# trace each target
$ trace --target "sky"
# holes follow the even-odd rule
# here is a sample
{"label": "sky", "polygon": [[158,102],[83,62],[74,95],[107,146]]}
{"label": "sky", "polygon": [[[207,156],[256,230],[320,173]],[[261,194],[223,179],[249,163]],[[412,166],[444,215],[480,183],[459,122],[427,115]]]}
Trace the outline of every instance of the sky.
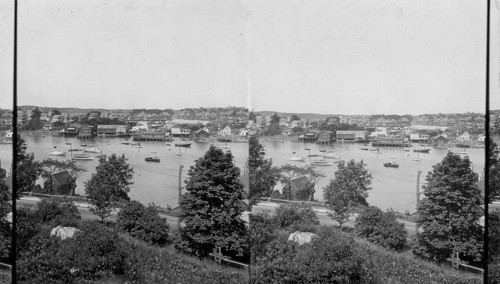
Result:
{"label": "sky", "polygon": [[18,104],[23,105],[94,108],[167,108],[241,106],[258,111],[271,110],[281,112],[339,114],[405,114],[475,112],[485,112],[486,74],[486,2],[474,0],[317,0],[313,1],[297,0],[155,0],[151,1],[129,0],[19,0],[18,69]]}
{"label": "sky", "polygon": [[14,1],[10,0],[0,0],[0,109],[13,109],[13,62],[14,27]]}
{"label": "sky", "polygon": [[490,100],[489,104],[490,109],[496,110],[500,109],[500,0],[494,0],[490,2],[490,16],[491,14],[490,21],[490,85]]}

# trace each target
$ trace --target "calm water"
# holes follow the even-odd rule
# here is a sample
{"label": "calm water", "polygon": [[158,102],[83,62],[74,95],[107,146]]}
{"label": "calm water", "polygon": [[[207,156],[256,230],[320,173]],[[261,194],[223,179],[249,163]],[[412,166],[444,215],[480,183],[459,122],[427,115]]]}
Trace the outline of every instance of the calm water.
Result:
{"label": "calm water", "polygon": [[[126,139],[110,138],[96,138],[97,148],[101,150],[103,154],[109,155],[115,153],[120,155],[125,154],[134,170],[134,182],[129,193],[130,198],[146,204],[151,203],[162,206],[169,205],[173,207],[177,207],[179,165],[183,165],[182,179],[183,181],[188,177],[187,173],[190,166],[194,165],[194,161],[203,156],[211,144],[206,143],[192,143],[190,148],[180,148],[173,146],[166,146],[164,142],[141,142],[143,148],[134,148],[128,145],[121,144]],[[28,144],[28,152],[33,152],[39,161],[45,158],[62,159],[70,159],[69,146],[64,143],[72,143],[72,148],[82,148],[80,144],[90,144],[90,140],[81,140],[74,138],[52,137],[53,136],[42,137],[23,135]],[[77,181],[76,193],[84,195],[84,182],[89,180],[98,163],[98,159],[86,161],[75,161],[89,170],[80,175]],[[242,170],[248,156],[248,143],[228,143],[235,160],[235,165]],[[145,162],[144,158],[150,156],[156,156],[161,159],[161,163]],[[66,157],[53,156],[49,154],[55,150],[66,151]],[[172,153],[179,153],[179,148],[183,155],[178,157]],[[83,153],[80,151],[72,153]],[[89,155],[99,155],[93,153]]]}
{"label": "calm water", "polygon": [[[337,143],[330,146],[296,142],[271,142],[261,138],[261,142],[267,149],[266,157],[273,159],[273,164],[278,166],[287,163],[299,165],[304,165],[309,163],[307,156],[309,152],[304,148],[311,148],[311,154],[320,154],[319,149],[335,150],[336,154],[343,160],[353,159],[356,161],[363,160],[372,176],[372,189],[369,193],[368,202],[385,210],[389,208],[403,212],[407,210],[411,212],[415,212],[417,171],[421,170],[421,184],[425,182],[425,178],[428,172],[432,170],[432,166],[440,162],[449,150],[456,151],[462,151],[462,149],[455,148],[441,149],[431,149],[429,154],[419,153],[420,161],[414,161],[418,153],[404,151],[402,147],[380,147],[380,154],[362,150],[363,144],[355,143]],[[317,166],[316,168],[326,176],[317,183],[316,188],[315,199],[323,200],[323,188],[334,178],[334,174],[337,169],[337,165],[332,166]],[[483,172],[485,155],[484,148],[472,148],[466,150],[472,163],[474,171],[481,177]],[[293,151],[297,155],[305,158],[305,162],[297,162],[289,161],[290,157],[294,156]],[[398,162],[400,168],[387,168],[382,165],[387,162]],[[325,159],[331,162],[335,159]],[[419,147],[415,143],[414,148]]]}
{"label": "calm water", "polygon": [[13,151],[13,144],[0,144],[0,156],[1,168],[6,169],[8,174],[10,170],[12,165]]}

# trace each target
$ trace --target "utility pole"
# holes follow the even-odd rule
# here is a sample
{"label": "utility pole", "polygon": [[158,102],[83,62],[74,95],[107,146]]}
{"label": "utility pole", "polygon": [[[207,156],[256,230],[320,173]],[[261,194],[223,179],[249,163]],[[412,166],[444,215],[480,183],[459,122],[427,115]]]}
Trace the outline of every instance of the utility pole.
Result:
{"label": "utility pole", "polygon": [[[420,178],[421,172],[419,169],[417,172],[417,177],[416,194],[416,202],[417,200],[416,206],[417,212],[418,214],[418,210],[420,198]],[[418,236],[419,230],[419,226],[417,221],[416,226],[416,233]]]}
{"label": "utility pole", "polygon": [[[178,184],[178,207],[180,210],[180,206],[182,191],[182,186],[181,188],[182,182],[183,181],[181,181],[183,165],[179,165],[179,169]],[[180,227],[180,219],[178,216],[177,224],[178,230]]]}

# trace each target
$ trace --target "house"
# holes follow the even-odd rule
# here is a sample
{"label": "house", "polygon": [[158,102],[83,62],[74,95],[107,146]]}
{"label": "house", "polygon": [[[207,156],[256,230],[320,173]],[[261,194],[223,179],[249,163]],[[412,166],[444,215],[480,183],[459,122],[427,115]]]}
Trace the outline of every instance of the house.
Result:
{"label": "house", "polygon": [[458,140],[463,141],[469,141],[470,139],[470,135],[468,131],[465,131],[463,134],[458,137]]}
{"label": "house", "polygon": [[448,140],[446,135],[444,133],[435,136],[431,138],[430,138],[428,143],[435,146],[443,146],[447,145]]}
{"label": "house", "polygon": [[171,129],[171,135],[174,137],[188,138],[190,136],[191,132],[191,130],[189,129],[184,129],[177,127]]}
{"label": "house", "polygon": [[223,129],[219,130],[218,133],[220,135],[231,135],[232,133],[231,127],[228,125],[226,125]]}
{"label": "house", "polygon": [[[117,129],[120,127],[124,127],[121,125],[97,125],[97,135],[106,135],[113,136],[117,135]],[[124,130],[123,132],[125,132]]]}
{"label": "house", "polygon": [[336,139],[339,140],[362,140],[366,138],[365,136],[365,132],[363,131],[352,131],[338,130],[340,131],[336,131]]}
{"label": "house", "polygon": [[191,139],[196,141],[197,140],[204,139],[208,139],[209,137],[209,133],[203,129],[199,129],[191,133]]}
{"label": "house", "polygon": [[118,125],[118,127],[116,129],[116,135],[127,135],[128,131],[128,126],[124,125]]}
{"label": "house", "polygon": [[289,197],[290,200],[309,201],[314,201],[314,191],[315,193],[314,184],[308,178],[304,176],[304,177],[297,178],[290,181],[290,183],[285,186],[282,191],[284,195]]}
{"label": "house", "polygon": [[50,194],[57,195],[75,195],[74,189],[75,190],[76,185],[75,181],[76,179],[70,175],[68,171],[65,170],[60,172],[52,174],[46,180],[43,185],[44,190]]}
{"label": "house", "polygon": [[248,136],[249,130],[245,129],[243,129],[241,130],[239,135],[242,136]]}
{"label": "house", "polygon": [[329,143],[334,139],[334,135],[332,131],[326,131],[319,133],[317,141],[317,143],[321,143],[319,144],[325,143],[325,144]]}

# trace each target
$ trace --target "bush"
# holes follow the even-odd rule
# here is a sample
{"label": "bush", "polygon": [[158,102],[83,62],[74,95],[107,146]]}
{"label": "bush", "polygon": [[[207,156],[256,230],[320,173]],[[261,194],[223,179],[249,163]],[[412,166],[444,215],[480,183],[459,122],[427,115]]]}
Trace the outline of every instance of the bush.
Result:
{"label": "bush", "polygon": [[42,223],[53,226],[59,226],[77,227],[80,220],[81,216],[77,208],[72,201],[65,199],[61,200],[57,199],[42,199],[37,208],[36,213]]}
{"label": "bush", "polygon": [[132,201],[127,203],[123,209],[118,213],[117,220],[117,225],[118,229],[129,234],[130,236],[144,241],[150,244],[162,246],[170,242],[169,233],[169,227],[165,219],[160,217],[157,210],[154,206],[150,206],[146,207],[137,201]]}
{"label": "bush", "polygon": [[303,203],[293,203],[289,204],[283,204],[278,207],[275,214],[274,218],[276,226],[282,229],[292,231],[311,232],[315,232],[317,227],[319,224],[319,220],[312,208],[312,207]]}
{"label": "bush", "polygon": [[488,228],[489,228],[488,233],[489,238],[488,247],[488,259],[489,257],[488,266],[488,283],[500,283],[500,210],[496,210],[489,213]]}
{"label": "bush", "polygon": [[369,206],[359,216],[356,221],[355,228],[357,235],[364,238],[373,243],[391,249],[398,251],[403,250],[406,246],[407,232],[403,224],[398,222],[394,213],[390,212],[384,212],[380,209],[374,206]]}
{"label": "bush", "polygon": [[29,243],[33,237],[39,233],[40,229],[40,224],[37,213],[29,207],[25,206],[17,209],[16,212],[16,224],[15,228],[16,232],[16,259],[18,259],[21,252],[28,248],[29,248]]}
{"label": "bush", "polygon": [[310,244],[299,245],[293,242],[287,241],[288,235],[283,235],[277,238],[267,246],[266,253],[257,259],[256,264],[252,266],[251,283],[374,283],[373,277],[353,238],[342,233],[335,229],[322,227],[319,231],[317,237],[314,237]]}
{"label": "bush", "polygon": [[275,228],[274,224],[273,219],[269,214],[265,213],[252,213],[250,216],[250,224],[251,230],[249,230],[250,243],[251,257],[252,264],[258,256],[259,258],[265,251],[266,245],[273,240],[276,236]]}
{"label": "bush", "polygon": [[129,257],[128,246],[119,236],[117,232],[103,226],[95,222],[84,222],[81,227],[82,231],[76,234],[73,238],[69,239],[61,240],[57,237],[51,236],[49,230],[43,230],[32,239],[29,246],[21,254],[17,261],[17,281],[51,282],[72,282],[78,279],[96,279],[108,276],[116,276],[124,275],[126,271],[132,270],[126,261]]}

